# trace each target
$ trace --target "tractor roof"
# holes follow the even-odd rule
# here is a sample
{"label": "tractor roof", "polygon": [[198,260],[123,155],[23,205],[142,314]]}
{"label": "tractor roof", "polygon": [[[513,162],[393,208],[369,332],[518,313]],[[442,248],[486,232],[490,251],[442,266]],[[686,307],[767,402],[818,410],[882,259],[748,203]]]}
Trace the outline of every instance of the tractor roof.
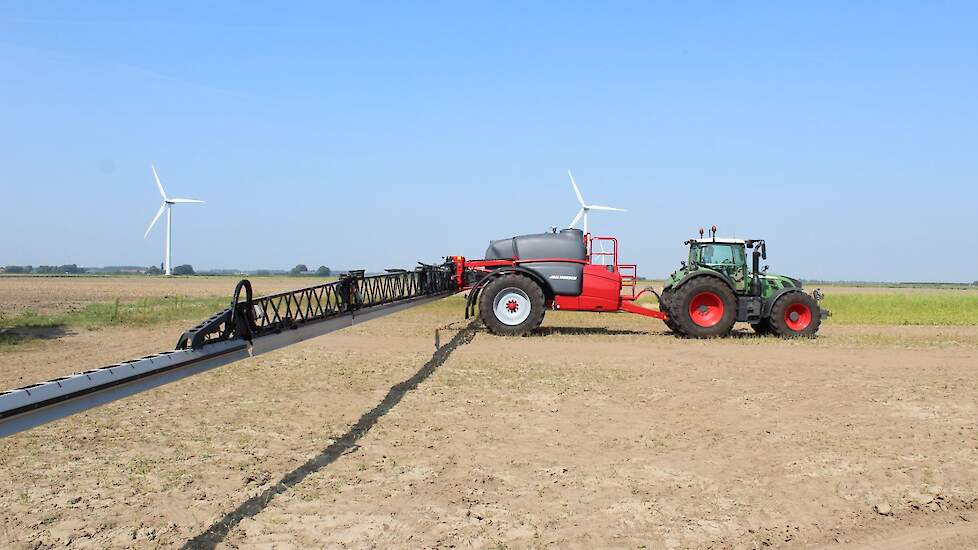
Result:
{"label": "tractor roof", "polygon": [[692,239],[688,242],[693,243],[699,243],[708,244],[712,243],[729,244],[739,244],[743,245],[746,242],[742,239],[720,238],[705,238],[703,239]]}

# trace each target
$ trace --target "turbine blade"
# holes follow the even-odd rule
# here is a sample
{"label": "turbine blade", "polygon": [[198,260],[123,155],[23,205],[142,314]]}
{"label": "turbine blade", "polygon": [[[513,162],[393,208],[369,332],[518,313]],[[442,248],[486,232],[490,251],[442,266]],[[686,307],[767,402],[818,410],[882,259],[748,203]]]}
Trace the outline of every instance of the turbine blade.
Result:
{"label": "turbine blade", "polygon": [[586,206],[585,202],[573,176],[570,170],[568,170],[568,174],[570,178],[571,182],[577,198],[582,207]]}
{"label": "turbine blade", "polygon": [[569,225],[568,227],[573,228],[581,218],[584,214],[585,210],[583,208],[579,210],[577,214]]}
{"label": "turbine blade", "polygon": [[148,234],[158,220],[161,216],[166,208],[166,204],[163,204],[157,212],[155,216],[152,220],[144,235],[145,239],[148,235]]}
{"label": "turbine blade", "polygon": [[610,211],[627,212],[627,210],[613,207],[597,205],[588,205],[588,209],[599,210]]}
{"label": "turbine blade", "polygon": [[164,201],[168,199],[167,198],[163,187],[154,165],[151,164],[151,168],[159,191]]}
{"label": "turbine blade", "polygon": [[206,201],[192,199],[178,198],[172,198],[167,200],[169,201],[167,202],[176,203],[203,203]]}

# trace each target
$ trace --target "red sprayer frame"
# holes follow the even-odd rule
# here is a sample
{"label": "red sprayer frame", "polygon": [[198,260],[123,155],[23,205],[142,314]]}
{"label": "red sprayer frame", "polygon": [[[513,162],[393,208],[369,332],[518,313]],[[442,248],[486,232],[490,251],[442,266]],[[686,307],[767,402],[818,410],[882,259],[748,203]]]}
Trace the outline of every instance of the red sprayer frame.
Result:
{"label": "red sprayer frame", "polygon": [[[618,240],[614,237],[592,237],[589,233],[585,237],[587,244],[587,260],[565,258],[523,259],[518,258],[485,260],[468,260],[461,256],[449,257],[456,265],[456,283],[461,290],[469,290],[478,286],[484,278],[480,277],[475,278],[476,282],[466,276],[467,271],[490,274],[498,269],[536,263],[547,263],[562,262],[583,264],[582,293],[576,296],[557,295],[547,302],[547,307],[558,310],[604,312],[615,312],[622,311],[664,320],[668,316],[660,311],[640,306],[634,302],[647,290],[637,292],[637,266],[633,264],[618,264]],[[596,251],[592,248],[596,242],[600,245],[610,242],[612,251],[606,252],[602,246]]]}

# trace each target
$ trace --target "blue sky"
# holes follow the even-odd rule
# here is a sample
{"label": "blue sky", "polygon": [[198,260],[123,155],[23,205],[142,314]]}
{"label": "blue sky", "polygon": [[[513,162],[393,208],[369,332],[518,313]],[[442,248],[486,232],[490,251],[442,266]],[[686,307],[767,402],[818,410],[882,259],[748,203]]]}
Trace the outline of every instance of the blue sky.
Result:
{"label": "blue sky", "polygon": [[592,229],[621,238],[623,258],[638,262],[641,275],[664,276],[685,256],[682,241],[713,222],[724,235],[768,238],[771,270],[812,278],[859,280],[977,280],[978,266],[976,218],[978,163],[978,5],[972,2],[652,3],[366,3],[273,5],[223,1],[177,4],[52,2],[8,4],[0,17],[0,264],[155,264],[162,258],[162,230],[142,235],[159,204],[149,165],[155,162],[170,194],[205,199],[206,205],[178,205],[174,212],[174,261],[202,268],[287,268],[298,263],[346,268],[404,267],[452,254],[480,257],[489,239],[567,225],[577,210],[565,171],[572,168],[588,200],[628,208],[627,214],[592,215]]}

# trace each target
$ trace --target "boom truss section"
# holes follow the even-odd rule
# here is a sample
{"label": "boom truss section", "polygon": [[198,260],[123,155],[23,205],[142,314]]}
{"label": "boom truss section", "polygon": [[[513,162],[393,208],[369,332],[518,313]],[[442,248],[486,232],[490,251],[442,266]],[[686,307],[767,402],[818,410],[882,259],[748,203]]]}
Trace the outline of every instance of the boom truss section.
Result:
{"label": "boom truss section", "polygon": [[365,276],[363,271],[352,272],[338,281],[257,298],[253,298],[251,283],[245,279],[238,283],[230,306],[184,333],[173,350],[38,383],[0,393],[0,438],[204,371],[445,297],[457,291],[454,264],[449,266],[422,266],[412,271],[392,270],[383,275]]}

